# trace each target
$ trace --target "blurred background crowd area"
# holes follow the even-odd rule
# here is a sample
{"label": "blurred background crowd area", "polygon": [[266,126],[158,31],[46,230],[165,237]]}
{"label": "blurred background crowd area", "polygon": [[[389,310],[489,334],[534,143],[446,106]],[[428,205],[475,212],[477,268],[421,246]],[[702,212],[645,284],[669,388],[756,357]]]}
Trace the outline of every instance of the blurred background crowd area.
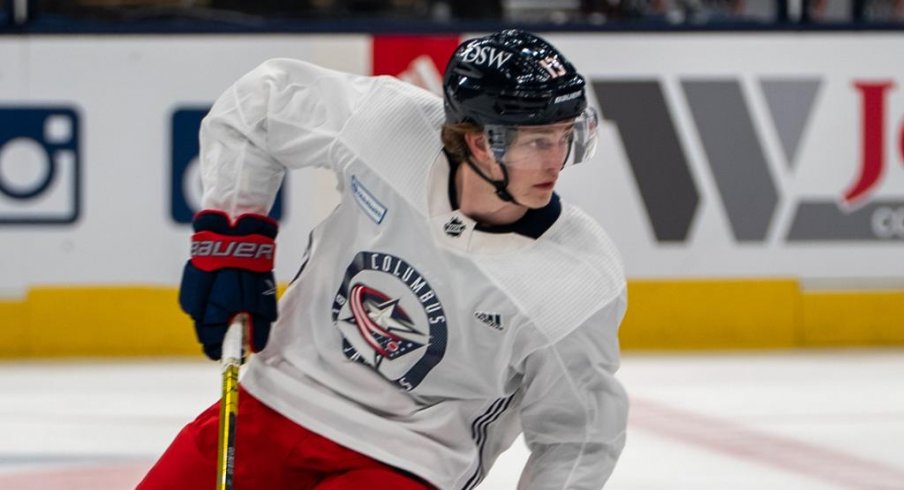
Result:
{"label": "blurred background crowd area", "polygon": [[199,20],[240,24],[270,19],[336,21],[355,19],[364,20],[447,22],[474,21],[529,23],[562,25],[642,27],[646,25],[706,26],[741,26],[808,25],[895,24],[904,23],[904,0],[2,0],[8,25],[20,26],[38,19],[85,21]]}

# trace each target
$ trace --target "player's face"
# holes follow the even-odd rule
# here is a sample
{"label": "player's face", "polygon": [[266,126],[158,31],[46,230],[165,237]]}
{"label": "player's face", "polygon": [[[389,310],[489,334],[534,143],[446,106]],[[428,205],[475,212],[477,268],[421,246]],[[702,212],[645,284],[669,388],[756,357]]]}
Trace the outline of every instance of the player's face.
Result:
{"label": "player's face", "polygon": [[507,147],[502,161],[510,168],[530,168],[539,169],[556,163],[560,168],[564,166],[570,151],[572,142],[574,138],[574,122],[563,122],[554,124],[535,126],[521,126],[516,129],[513,140]]}
{"label": "player's face", "polygon": [[556,182],[570,152],[574,128],[572,123],[550,124],[552,125],[520,127],[513,141],[505,153],[504,162],[509,173],[509,191],[517,202],[531,208],[543,207],[550,201]]}

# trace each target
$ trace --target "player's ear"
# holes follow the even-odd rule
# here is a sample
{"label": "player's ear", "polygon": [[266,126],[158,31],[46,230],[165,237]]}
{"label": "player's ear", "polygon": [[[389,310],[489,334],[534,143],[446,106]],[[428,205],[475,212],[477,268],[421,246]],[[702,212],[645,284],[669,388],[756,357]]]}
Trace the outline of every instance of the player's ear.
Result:
{"label": "player's ear", "polygon": [[464,139],[468,147],[470,154],[474,156],[475,160],[479,162],[484,162],[492,158],[490,150],[487,143],[486,136],[481,132],[469,132],[464,135]]}

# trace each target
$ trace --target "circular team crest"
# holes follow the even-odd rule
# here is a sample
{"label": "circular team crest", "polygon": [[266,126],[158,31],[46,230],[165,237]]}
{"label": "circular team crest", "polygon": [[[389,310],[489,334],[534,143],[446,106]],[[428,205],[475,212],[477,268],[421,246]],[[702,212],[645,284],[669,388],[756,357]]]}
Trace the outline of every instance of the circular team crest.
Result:
{"label": "circular team crest", "polygon": [[433,289],[423,276],[403,259],[387,254],[372,252],[359,252],[347,270],[341,286],[335,297],[332,309],[332,319],[343,337],[342,350],[347,358],[365,364],[406,390],[413,390],[444,356],[447,337],[447,320],[442,306]]}

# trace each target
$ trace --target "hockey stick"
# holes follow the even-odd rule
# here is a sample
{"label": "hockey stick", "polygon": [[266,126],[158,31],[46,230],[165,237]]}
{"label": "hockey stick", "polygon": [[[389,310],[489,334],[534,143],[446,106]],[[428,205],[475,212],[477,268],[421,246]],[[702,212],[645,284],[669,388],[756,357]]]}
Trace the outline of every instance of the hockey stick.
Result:
{"label": "hockey stick", "polygon": [[223,342],[221,362],[222,368],[222,391],[220,411],[217,476],[217,490],[233,490],[233,485],[237,417],[238,411],[238,383],[239,369],[242,362],[242,354],[244,334],[247,319],[245,314],[239,314],[233,320],[228,329]]}

